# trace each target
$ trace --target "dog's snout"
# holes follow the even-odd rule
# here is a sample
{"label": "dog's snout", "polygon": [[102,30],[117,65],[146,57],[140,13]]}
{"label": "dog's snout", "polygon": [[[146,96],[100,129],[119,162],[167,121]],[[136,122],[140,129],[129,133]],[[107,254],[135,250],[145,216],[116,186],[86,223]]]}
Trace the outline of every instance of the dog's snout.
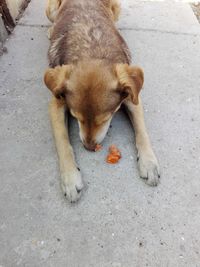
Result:
{"label": "dog's snout", "polygon": [[91,151],[95,151],[95,147],[93,146],[88,145],[84,144],[84,146],[87,150]]}
{"label": "dog's snout", "polygon": [[96,145],[96,143],[92,141],[88,142],[83,142],[84,146],[87,150],[94,151],[95,151]]}

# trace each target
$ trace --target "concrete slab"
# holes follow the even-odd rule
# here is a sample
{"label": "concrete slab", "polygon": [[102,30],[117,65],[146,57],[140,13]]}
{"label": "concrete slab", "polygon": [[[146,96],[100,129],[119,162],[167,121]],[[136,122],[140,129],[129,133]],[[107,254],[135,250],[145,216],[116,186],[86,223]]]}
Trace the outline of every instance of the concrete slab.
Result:
{"label": "concrete slab", "polygon": [[121,0],[122,16],[119,22],[119,27],[124,29],[129,28],[140,29],[144,29],[158,31],[162,31],[184,33],[200,33],[199,23],[194,15],[192,10],[190,6],[186,3],[175,1],[139,1],[125,0]]}
{"label": "concrete slab", "polygon": [[29,25],[50,25],[50,23],[45,14],[45,11],[47,0],[32,0],[29,4],[29,5],[20,21],[20,24]]}
{"label": "concrete slab", "polygon": [[[115,118],[104,143],[104,150],[97,153],[90,153],[84,150],[79,140],[76,121],[72,121],[70,132],[77,160],[83,174],[86,187],[83,197],[78,204],[71,205],[63,198],[60,190],[58,165],[54,142],[48,117],[47,106],[50,95],[42,81],[43,72],[47,65],[46,53],[48,48],[46,29],[39,27],[18,26],[7,44],[8,52],[0,59],[0,107],[1,111],[0,146],[0,248],[0,266],[29,266],[110,267],[150,266],[189,267],[199,266],[200,256],[199,252],[200,242],[199,174],[200,168],[200,119],[199,115],[200,105],[199,91],[200,83],[200,54],[199,50],[200,36],[192,34],[166,33],[158,31],[126,30],[122,32],[132,51],[135,64],[139,64],[145,69],[145,84],[142,96],[144,101],[146,120],[152,142],[161,164],[162,170],[161,184],[156,188],[149,188],[138,176],[133,131],[125,115],[120,111]],[[112,143],[117,143],[121,150],[123,157],[119,165],[111,166],[105,164],[106,149]],[[30,10],[32,17],[36,16],[36,9]]]}

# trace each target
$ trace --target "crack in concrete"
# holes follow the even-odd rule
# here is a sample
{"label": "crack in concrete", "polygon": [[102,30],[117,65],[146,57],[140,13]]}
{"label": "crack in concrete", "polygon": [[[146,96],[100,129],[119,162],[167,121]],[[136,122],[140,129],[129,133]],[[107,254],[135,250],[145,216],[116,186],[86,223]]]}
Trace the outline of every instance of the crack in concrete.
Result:
{"label": "crack in concrete", "polygon": [[17,26],[27,27],[40,28],[47,28],[51,26],[52,25],[42,24],[30,24],[18,23]]}
{"label": "crack in concrete", "polygon": [[169,31],[165,31],[154,29],[137,28],[133,28],[119,27],[118,29],[121,31],[136,31],[151,32],[166,34],[179,35],[196,36],[194,37],[199,36],[200,36],[200,32],[198,33],[191,33],[183,32]]}
{"label": "crack in concrete", "polygon": [[[198,33],[191,33],[183,32],[169,31],[154,29],[140,28],[124,27],[119,27],[116,29],[119,29],[121,31],[138,31],[159,33],[166,34],[178,35],[195,36],[200,36],[200,32]],[[52,25],[42,24],[29,24],[19,23],[16,25],[24,27],[42,28],[47,28],[51,26]]]}

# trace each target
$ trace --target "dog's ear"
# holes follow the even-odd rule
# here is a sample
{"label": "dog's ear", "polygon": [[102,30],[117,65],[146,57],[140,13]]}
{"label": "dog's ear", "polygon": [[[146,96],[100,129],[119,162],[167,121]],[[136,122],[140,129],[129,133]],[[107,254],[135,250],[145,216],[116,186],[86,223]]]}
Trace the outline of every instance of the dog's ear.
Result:
{"label": "dog's ear", "polygon": [[44,81],[47,87],[51,90],[55,97],[59,99],[64,98],[67,91],[66,84],[67,79],[69,79],[69,77],[72,71],[72,66],[70,65],[61,65],[63,66],[58,66],[54,68],[48,68],[44,75]]}
{"label": "dog's ear", "polygon": [[122,100],[128,97],[130,97],[131,98],[133,103],[136,105],[139,103],[138,96],[141,89],[143,85],[144,80],[144,76],[143,71],[140,67],[135,66],[131,66],[127,64],[117,64],[115,67],[115,72],[117,76],[119,84],[119,88],[117,89],[121,96]]}

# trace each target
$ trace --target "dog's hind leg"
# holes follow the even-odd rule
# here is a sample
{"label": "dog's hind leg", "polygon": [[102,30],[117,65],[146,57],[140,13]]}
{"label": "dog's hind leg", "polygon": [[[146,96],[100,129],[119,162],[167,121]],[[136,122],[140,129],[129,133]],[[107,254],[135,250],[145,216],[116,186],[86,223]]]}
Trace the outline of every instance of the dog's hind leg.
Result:
{"label": "dog's hind leg", "polygon": [[145,126],[143,110],[143,109],[140,97],[139,100],[139,104],[135,105],[129,100],[125,102],[126,108],[132,123],[134,127],[135,133],[137,152],[138,150],[138,166],[141,179],[142,178],[146,179],[146,183],[152,186],[156,186],[158,184],[160,176],[159,165],[156,157],[151,146],[150,140]]}
{"label": "dog's hind leg", "polygon": [[69,199],[70,202],[74,202],[78,200],[81,194],[81,190],[83,189],[83,184],[80,172],[77,168],[76,163],[74,157],[72,146],[70,144],[69,139],[68,132],[66,128],[67,120],[66,108],[64,104],[60,103],[60,101],[53,97],[51,103],[50,101],[49,110],[52,126],[54,134],[59,161],[61,177],[61,186],[65,196]]}
{"label": "dog's hind leg", "polygon": [[[53,23],[54,23],[56,17],[58,13],[58,10],[61,4],[61,0],[48,0],[46,10],[46,14],[49,20]],[[53,25],[48,29],[47,35],[50,40],[51,38],[51,37],[53,29]]]}
{"label": "dog's hind leg", "polygon": [[48,0],[46,10],[46,14],[48,18],[52,23],[54,22],[58,12],[58,10],[61,4],[61,0]]}
{"label": "dog's hind leg", "polygon": [[119,0],[110,0],[110,6],[113,16],[114,21],[117,21],[119,17],[120,13],[120,5]]}
{"label": "dog's hind leg", "polygon": [[108,10],[112,19],[115,21],[117,21],[119,17],[120,12],[121,8],[120,10],[120,5],[119,0],[101,0],[104,5]]}

